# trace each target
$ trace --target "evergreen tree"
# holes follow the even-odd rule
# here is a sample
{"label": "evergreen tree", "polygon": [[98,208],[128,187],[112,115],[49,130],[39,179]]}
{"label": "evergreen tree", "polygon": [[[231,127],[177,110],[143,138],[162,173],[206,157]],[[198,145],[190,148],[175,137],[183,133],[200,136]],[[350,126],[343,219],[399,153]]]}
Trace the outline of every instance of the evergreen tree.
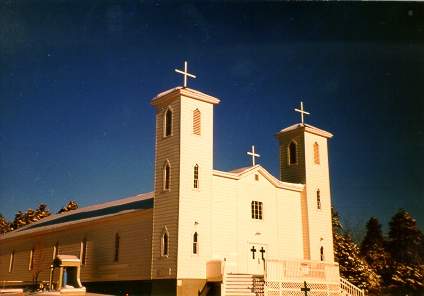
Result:
{"label": "evergreen tree", "polygon": [[417,228],[416,221],[406,210],[400,209],[392,218],[389,224],[389,236],[388,249],[390,253],[392,261],[390,265],[389,275],[387,283],[391,290],[402,294],[417,295],[423,295],[424,291],[424,260],[423,256],[424,238],[423,233]]}
{"label": "evergreen tree", "polygon": [[370,293],[377,293],[380,289],[380,276],[376,274],[364,259],[360,255],[360,248],[354,243],[349,234],[345,233],[343,230],[338,213],[333,208],[332,214],[333,232],[333,236],[335,259],[339,264],[340,271],[340,275],[358,287],[364,289]]}
{"label": "evergreen tree", "polygon": [[401,208],[392,218],[389,224],[389,250],[394,261],[408,264],[417,265],[424,264],[424,258],[422,258],[423,236],[422,232],[417,228],[416,221],[408,212]]}
{"label": "evergreen tree", "polygon": [[10,231],[11,230],[10,227],[10,223],[8,223],[4,216],[1,213],[0,215],[0,234],[3,234]]}
{"label": "evergreen tree", "polygon": [[360,252],[363,257],[372,268],[381,276],[383,276],[388,266],[388,253],[384,250],[385,242],[381,228],[381,225],[376,217],[371,217],[367,223],[366,227],[367,231],[365,236],[361,244]]}
{"label": "evergreen tree", "polygon": [[27,212],[18,211],[15,215],[14,221],[10,224],[10,226],[11,230],[15,230],[26,225],[36,222],[50,215],[50,213],[47,207],[48,206],[44,204],[40,204],[38,208],[34,211],[33,209],[28,209]]}
{"label": "evergreen tree", "polygon": [[79,206],[78,205],[75,201],[71,200],[72,201],[69,201],[67,205],[58,211],[58,214],[74,210],[78,209]]}

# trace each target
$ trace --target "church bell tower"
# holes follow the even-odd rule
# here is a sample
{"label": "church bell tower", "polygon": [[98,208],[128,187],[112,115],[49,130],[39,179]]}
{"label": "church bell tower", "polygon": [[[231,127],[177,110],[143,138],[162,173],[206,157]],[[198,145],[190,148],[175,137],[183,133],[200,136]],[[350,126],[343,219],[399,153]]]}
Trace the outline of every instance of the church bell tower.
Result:
{"label": "church bell tower", "polygon": [[153,222],[152,245],[152,262],[151,273],[152,279],[162,279],[174,282],[178,295],[190,294],[185,287],[203,286],[206,278],[206,262],[211,256],[210,229],[210,193],[212,189],[213,149],[213,107],[220,102],[219,99],[187,87],[187,76],[195,77],[187,72],[187,63],[185,69],[176,71],[184,75],[184,86],[175,88],[158,94],[151,102],[156,111],[155,171]]}
{"label": "church bell tower", "polygon": [[333,262],[334,260],[331,215],[331,197],[327,140],[332,138],[332,134],[328,132],[304,123],[304,114],[310,114],[303,110],[303,103],[301,103],[301,109],[294,109],[301,114],[301,123],[293,125],[282,130],[276,135],[280,146],[280,177],[282,181],[287,182],[305,184],[305,189],[302,195],[302,218],[304,249],[304,258],[308,260]]}

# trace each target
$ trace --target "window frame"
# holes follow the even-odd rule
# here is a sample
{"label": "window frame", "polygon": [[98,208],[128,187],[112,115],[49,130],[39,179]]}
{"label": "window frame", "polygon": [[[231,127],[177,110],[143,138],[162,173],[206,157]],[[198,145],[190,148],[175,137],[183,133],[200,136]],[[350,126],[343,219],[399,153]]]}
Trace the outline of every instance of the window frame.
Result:
{"label": "window frame", "polygon": [[31,271],[33,270],[34,266],[34,257],[35,249],[34,247],[30,250],[29,257],[28,270]]}
{"label": "window frame", "polygon": [[197,230],[195,233],[194,231],[193,237],[192,254],[193,255],[199,255],[199,236]]}
{"label": "window frame", "polygon": [[258,201],[255,200],[251,201],[251,219],[254,220],[263,220],[263,203],[262,201]]}
{"label": "window frame", "polygon": [[319,165],[320,163],[320,159],[319,144],[316,142],[314,142],[313,146],[314,160],[314,164],[315,164]]}
{"label": "window frame", "polygon": [[59,252],[59,243],[57,240],[53,247],[53,260],[58,256]]}
{"label": "window frame", "polygon": [[[195,135],[200,136],[201,134],[201,112],[197,107],[194,111],[193,109],[193,129],[192,133]],[[198,117],[198,119],[196,122],[196,117]]]}
{"label": "window frame", "polygon": [[87,241],[86,237],[84,237],[80,244],[80,256],[81,266],[84,266],[86,264],[87,254]]}
{"label": "window frame", "polygon": [[164,164],[163,169],[162,190],[165,191],[170,191],[171,189],[171,165],[168,159],[167,159]]}
{"label": "window frame", "polygon": [[118,232],[116,232],[115,235],[114,252],[114,262],[119,262],[120,246],[120,242],[121,238]]}
{"label": "window frame", "polygon": [[316,199],[317,205],[317,209],[320,210],[322,209],[322,205],[320,193],[320,189],[318,188],[316,192]]}
{"label": "window frame", "polygon": [[11,273],[13,272],[15,257],[15,250],[12,250],[10,253],[9,264],[9,268],[8,272]]}
{"label": "window frame", "polygon": [[[298,144],[295,140],[291,140],[288,146],[287,145],[288,159],[288,165],[290,166],[299,164],[298,163]],[[292,162],[292,145],[294,145],[294,162]]]}
{"label": "window frame", "polygon": [[[165,111],[163,117],[163,138],[165,138],[169,137],[173,135],[173,125],[174,113],[171,107],[169,105],[168,107]],[[168,114],[170,114],[170,118],[168,118]],[[168,132],[168,128],[169,126],[169,130]]]}
{"label": "window frame", "polygon": [[169,257],[169,237],[169,233],[166,227],[164,227],[164,228],[161,235],[161,246],[160,253],[161,257]]}
{"label": "window frame", "polygon": [[199,190],[199,165],[197,164],[195,164],[193,168],[193,189],[198,190]]}

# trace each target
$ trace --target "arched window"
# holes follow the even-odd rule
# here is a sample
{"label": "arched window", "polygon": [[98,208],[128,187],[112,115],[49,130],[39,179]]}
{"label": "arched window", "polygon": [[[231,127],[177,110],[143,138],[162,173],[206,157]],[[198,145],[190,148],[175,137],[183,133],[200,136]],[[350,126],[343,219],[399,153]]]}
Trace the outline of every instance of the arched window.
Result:
{"label": "arched window", "polygon": [[198,254],[198,234],[196,231],[193,236],[193,254]]}
{"label": "arched window", "polygon": [[85,236],[81,242],[80,247],[80,255],[81,265],[85,265],[86,264],[87,248],[87,238],[86,240]]}
{"label": "arched window", "polygon": [[320,260],[323,261],[324,261],[324,249],[322,245],[320,248]]}
{"label": "arched window", "polygon": [[166,228],[164,228],[161,239],[161,256],[168,256],[169,254],[169,236],[168,232]]}
{"label": "arched window", "polygon": [[320,196],[320,192],[319,188],[316,192],[317,200],[317,209],[321,209],[321,201]]}
{"label": "arched window", "polygon": [[199,188],[199,166],[197,163],[194,167],[194,172],[193,170],[194,176],[194,185],[193,183],[195,189]]}
{"label": "arched window", "polygon": [[319,148],[319,146],[317,142],[315,142],[313,147],[314,153],[314,163],[316,164],[320,164]]}
{"label": "arched window", "polygon": [[114,262],[118,262],[119,261],[119,257],[120,241],[120,236],[117,232],[115,235],[115,243],[114,258]]}
{"label": "arched window", "polygon": [[200,135],[201,131],[201,112],[197,109],[196,108],[193,112],[193,134]]}
{"label": "arched window", "polygon": [[293,140],[289,145],[289,164],[296,164],[297,162],[297,145]]}
{"label": "arched window", "polygon": [[164,123],[164,136],[166,137],[171,135],[172,133],[172,121],[173,117],[172,110],[168,108],[165,114]]}
{"label": "arched window", "polygon": [[163,190],[165,191],[170,190],[170,185],[171,169],[169,161],[167,160],[165,163],[163,171]]}

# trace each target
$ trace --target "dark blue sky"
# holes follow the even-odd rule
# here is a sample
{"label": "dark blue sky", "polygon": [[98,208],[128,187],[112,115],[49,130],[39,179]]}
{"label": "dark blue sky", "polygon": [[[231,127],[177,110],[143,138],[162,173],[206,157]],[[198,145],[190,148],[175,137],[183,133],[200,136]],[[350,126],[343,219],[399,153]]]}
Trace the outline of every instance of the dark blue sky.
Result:
{"label": "dark blue sky", "polygon": [[227,3],[205,2],[201,4],[129,1],[0,1],[0,213],[11,219],[16,211],[35,207],[44,201],[55,212],[72,198],[82,206],[153,190],[154,110],[148,103],[157,93],[182,84],[181,77],[173,72],[187,59],[191,71],[199,77],[188,86],[220,98],[223,102],[215,108],[215,169],[227,170],[251,164],[246,152],[253,143],[261,155],[260,163],[278,177],[278,146],[273,134],[300,120],[293,110],[302,98],[310,114],[306,122],[335,133],[330,145],[330,157],[333,203],[352,227],[375,215],[385,224],[400,206],[411,212],[420,225],[424,224],[424,5],[420,3]]}

